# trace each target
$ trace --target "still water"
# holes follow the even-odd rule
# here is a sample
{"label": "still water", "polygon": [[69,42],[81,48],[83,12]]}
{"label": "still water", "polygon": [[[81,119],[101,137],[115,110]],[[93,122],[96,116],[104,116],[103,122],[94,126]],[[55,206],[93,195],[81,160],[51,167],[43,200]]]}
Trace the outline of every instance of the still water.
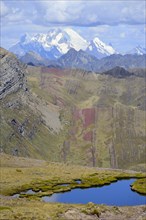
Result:
{"label": "still water", "polygon": [[136,180],[134,179],[130,179],[128,180],[122,180],[109,184],[111,185],[107,185],[100,187],[96,187],[84,189],[74,189],[68,192],[62,193],[55,193],[51,196],[46,196],[42,197],[42,200],[46,202],[54,202],[73,203],[78,203],[85,204],[89,202],[92,202],[96,204],[102,204],[120,206],[128,206],[141,205],[146,204],[146,196],[141,195],[131,190],[130,185]]}

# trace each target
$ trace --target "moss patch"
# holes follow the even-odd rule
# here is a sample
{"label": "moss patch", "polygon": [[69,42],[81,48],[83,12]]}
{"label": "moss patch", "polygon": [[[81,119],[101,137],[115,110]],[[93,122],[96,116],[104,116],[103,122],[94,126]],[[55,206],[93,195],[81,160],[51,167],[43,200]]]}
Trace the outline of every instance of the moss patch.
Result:
{"label": "moss patch", "polygon": [[146,196],[146,178],[142,178],[144,179],[139,179],[135,181],[132,185],[132,190],[133,190],[141,194],[145,194]]}

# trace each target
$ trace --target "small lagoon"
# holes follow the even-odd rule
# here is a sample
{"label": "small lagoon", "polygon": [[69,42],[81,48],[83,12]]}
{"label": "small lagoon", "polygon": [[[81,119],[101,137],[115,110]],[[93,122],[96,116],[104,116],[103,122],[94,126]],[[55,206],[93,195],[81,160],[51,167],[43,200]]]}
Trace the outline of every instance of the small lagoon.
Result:
{"label": "small lagoon", "polygon": [[107,185],[100,187],[93,187],[85,189],[74,189],[70,191],[62,193],[55,193],[51,196],[46,196],[42,197],[42,200],[46,202],[59,202],[64,203],[85,204],[89,202],[92,202],[96,204],[103,204],[117,206],[129,206],[142,205],[146,204],[146,196],[142,195],[139,194],[131,190],[130,185],[136,180],[134,179],[130,179],[126,180],[120,180],[109,185]]}

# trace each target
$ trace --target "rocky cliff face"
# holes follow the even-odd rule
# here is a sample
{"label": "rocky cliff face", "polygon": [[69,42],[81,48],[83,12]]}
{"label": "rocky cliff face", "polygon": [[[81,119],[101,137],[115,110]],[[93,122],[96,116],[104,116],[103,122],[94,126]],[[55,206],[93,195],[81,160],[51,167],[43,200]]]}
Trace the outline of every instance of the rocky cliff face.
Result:
{"label": "rocky cliff face", "polygon": [[0,47],[1,70],[0,68],[0,99],[4,98],[6,95],[17,91],[22,88],[23,90],[27,90],[26,85],[26,80],[25,75],[26,69],[26,65],[21,63],[12,53],[10,53],[4,49]]}
{"label": "rocky cliff face", "polygon": [[[48,148],[47,141],[54,138],[54,133],[60,132],[61,124],[59,118],[59,114],[58,109],[53,106],[47,105],[45,101],[40,99],[34,94],[30,93],[32,92],[27,89],[27,84],[26,77],[27,73],[26,66],[19,61],[16,56],[1,48],[0,53],[1,66],[0,79],[0,88],[1,110],[1,114],[0,151],[3,152],[14,155],[41,158],[45,157],[47,159],[49,152]],[[47,136],[47,140],[43,137]],[[43,153],[41,156],[41,150]]]}

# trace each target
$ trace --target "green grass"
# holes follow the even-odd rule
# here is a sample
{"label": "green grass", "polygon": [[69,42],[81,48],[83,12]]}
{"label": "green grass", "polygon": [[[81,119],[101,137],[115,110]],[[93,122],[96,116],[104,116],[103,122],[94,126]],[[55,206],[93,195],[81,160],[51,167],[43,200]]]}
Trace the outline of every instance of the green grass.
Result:
{"label": "green grass", "polygon": [[141,194],[145,194],[146,196],[146,178],[142,178],[144,179],[139,179],[135,181],[132,185],[132,190],[133,190]]}
{"label": "green grass", "polygon": [[11,210],[11,208],[6,206],[0,206],[0,211],[7,210]]}

